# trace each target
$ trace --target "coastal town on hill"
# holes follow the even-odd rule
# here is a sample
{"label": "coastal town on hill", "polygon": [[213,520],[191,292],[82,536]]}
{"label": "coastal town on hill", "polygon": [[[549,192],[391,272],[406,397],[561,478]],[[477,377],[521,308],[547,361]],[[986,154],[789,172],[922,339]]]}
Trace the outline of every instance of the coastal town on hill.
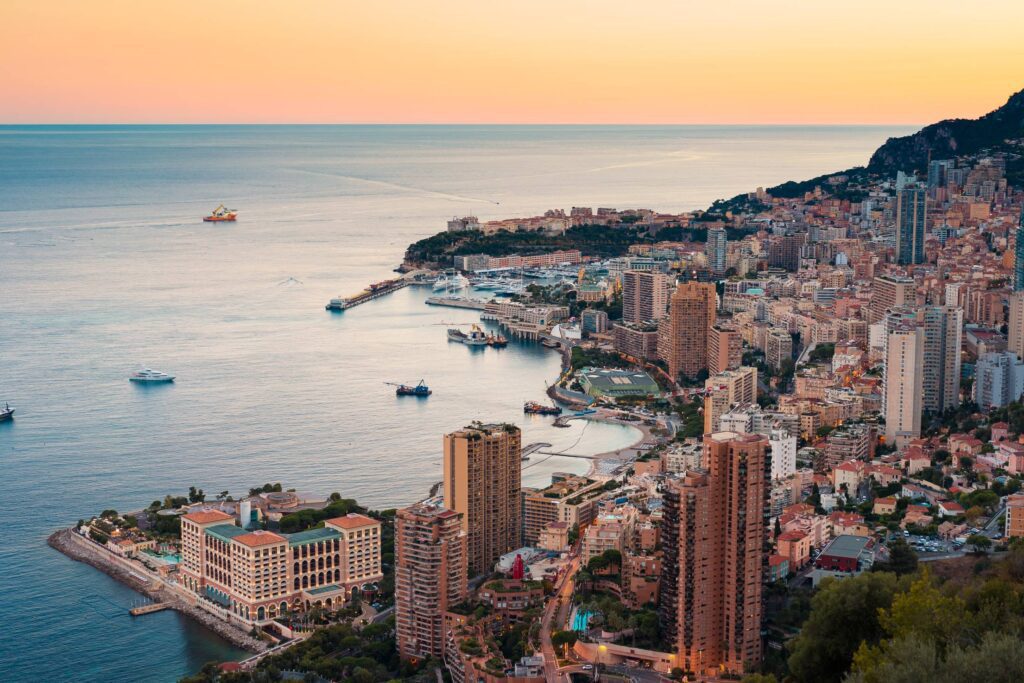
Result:
{"label": "coastal town on hill", "polygon": [[549,386],[550,403],[524,406],[561,424],[592,419],[634,426],[640,436],[633,445],[591,457],[584,474],[557,473],[541,488],[522,485],[522,466],[549,444],[525,444],[516,424],[475,422],[438,435],[441,484],[421,501],[400,509],[370,510],[358,505],[359,490],[327,495],[267,484],[236,496],[192,490],[130,513],[107,510],[51,537],[52,545],[117,577],[153,598],[135,613],[171,608],[188,613],[254,654],[243,662],[210,663],[186,682],[386,680],[531,683],[545,681],[797,681],[974,680],[1020,680],[1019,629],[1024,620],[1024,196],[1021,138],[1003,138],[957,154],[905,156],[899,140],[880,150],[869,166],[741,195],[703,210],[670,215],[647,209],[574,208],[514,219],[452,218],[444,231],[408,247],[402,277],[327,306],[340,311],[412,283],[438,283],[428,304],[474,310],[497,331],[478,343],[539,343],[562,355],[562,372]]}

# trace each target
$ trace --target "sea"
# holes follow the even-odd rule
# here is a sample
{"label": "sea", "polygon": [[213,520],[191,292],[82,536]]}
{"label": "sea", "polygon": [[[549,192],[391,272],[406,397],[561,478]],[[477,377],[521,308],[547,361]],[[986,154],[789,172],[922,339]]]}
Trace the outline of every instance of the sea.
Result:
{"label": "sea", "polygon": [[[195,486],[212,496],[225,490],[236,496],[266,482],[322,496],[336,491],[373,508],[396,507],[423,498],[441,477],[441,435],[476,420],[516,422],[524,429],[523,443],[548,442],[550,451],[582,456],[626,446],[639,438],[632,428],[576,421],[570,429],[552,428],[552,418],[523,416],[523,401],[545,399],[545,384],[559,375],[559,354],[532,343],[512,342],[507,349],[473,349],[447,341],[446,326],[479,321],[477,313],[424,305],[429,288],[408,288],[340,314],[323,310],[329,299],[392,276],[408,243],[441,231],[452,216],[476,215],[481,219],[534,215],[554,207],[645,207],[672,212],[705,207],[718,198],[862,164],[887,137],[912,132],[900,127],[536,126],[0,126],[0,400],[16,408],[15,421],[0,424],[0,593],[5,624],[0,639],[0,679],[7,681],[174,681],[210,661],[238,660],[246,654],[172,610],[133,619],[126,610],[142,597],[88,566],[70,560],[44,544],[51,531],[110,508],[129,511]],[[543,485],[554,472],[585,472],[590,461],[566,456],[536,456],[524,465],[524,484]],[[142,364],[177,375],[171,385],[143,387],[128,383],[128,374]],[[388,382],[416,383],[422,378],[434,389],[429,399],[397,398]],[[237,223],[207,224],[200,218],[221,203],[240,212]]]}

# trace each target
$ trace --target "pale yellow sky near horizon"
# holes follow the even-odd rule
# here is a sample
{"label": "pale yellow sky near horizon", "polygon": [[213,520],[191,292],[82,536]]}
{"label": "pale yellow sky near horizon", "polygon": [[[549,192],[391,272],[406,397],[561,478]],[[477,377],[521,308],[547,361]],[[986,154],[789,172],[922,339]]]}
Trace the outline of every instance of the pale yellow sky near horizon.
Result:
{"label": "pale yellow sky near horizon", "polygon": [[923,124],[946,117],[976,117],[1002,104],[1010,94],[1024,87],[1024,0],[920,0],[851,2],[784,0],[770,3],[753,0],[609,2],[605,0],[523,0],[513,3],[462,0],[353,2],[346,0],[179,0],[170,4],[141,0],[0,0],[0,123],[104,122],[375,123],[606,123]]}

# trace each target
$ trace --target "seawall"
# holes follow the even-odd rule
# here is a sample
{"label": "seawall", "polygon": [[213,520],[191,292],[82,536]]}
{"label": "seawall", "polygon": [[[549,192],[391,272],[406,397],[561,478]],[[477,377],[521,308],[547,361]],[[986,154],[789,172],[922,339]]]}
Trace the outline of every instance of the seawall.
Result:
{"label": "seawall", "polygon": [[166,586],[162,580],[148,575],[146,570],[129,566],[128,561],[114,555],[71,529],[61,529],[50,535],[47,540],[48,545],[70,558],[87,564],[135,590],[184,614],[205,626],[238,647],[257,653],[267,650],[268,646],[264,641],[252,637],[245,631],[190,603],[176,591]]}

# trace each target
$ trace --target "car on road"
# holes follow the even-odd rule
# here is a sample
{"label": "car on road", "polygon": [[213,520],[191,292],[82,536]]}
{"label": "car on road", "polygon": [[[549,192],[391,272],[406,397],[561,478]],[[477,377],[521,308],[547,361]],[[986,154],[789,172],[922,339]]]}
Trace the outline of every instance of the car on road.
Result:
{"label": "car on road", "polygon": [[583,670],[588,671],[593,669],[593,665],[589,664],[585,664],[580,668]]}

